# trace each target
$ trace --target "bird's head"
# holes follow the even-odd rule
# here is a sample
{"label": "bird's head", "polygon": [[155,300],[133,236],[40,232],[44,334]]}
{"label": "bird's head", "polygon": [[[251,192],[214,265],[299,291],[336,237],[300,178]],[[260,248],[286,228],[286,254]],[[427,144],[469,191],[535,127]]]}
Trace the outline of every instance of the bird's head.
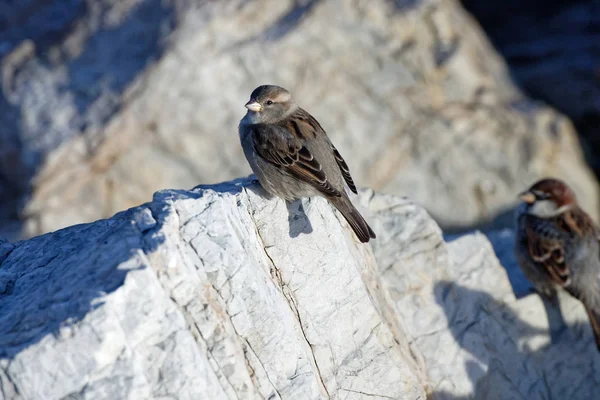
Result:
{"label": "bird's head", "polygon": [[250,95],[250,100],[244,105],[248,110],[247,116],[251,119],[252,123],[274,123],[281,120],[294,111],[297,106],[289,91],[281,87],[273,85],[263,85],[256,88]]}
{"label": "bird's head", "polygon": [[561,180],[550,178],[539,180],[526,191],[520,194],[520,200],[524,203],[529,214],[542,218],[551,218],[559,215],[571,209],[577,205],[576,196],[569,186]]}

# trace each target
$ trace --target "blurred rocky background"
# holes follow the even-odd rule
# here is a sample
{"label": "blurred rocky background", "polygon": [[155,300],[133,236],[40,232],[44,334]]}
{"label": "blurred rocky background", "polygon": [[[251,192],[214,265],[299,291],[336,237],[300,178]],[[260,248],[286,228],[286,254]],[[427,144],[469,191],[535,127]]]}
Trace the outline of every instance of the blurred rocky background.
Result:
{"label": "blurred rocky background", "polygon": [[[552,175],[568,179],[593,217],[598,217],[598,183],[585,160],[577,133],[569,119],[542,102],[547,102],[575,120],[592,161],[598,106],[598,14],[596,2],[464,1],[493,39],[491,43],[477,21],[455,0],[281,0],[86,0],[26,0],[0,3],[0,235],[14,240],[105,217],[149,200],[154,191],[164,188],[188,188],[250,173],[239,146],[236,127],[252,88],[271,82],[289,88],[301,104],[320,121],[347,160],[357,183],[384,192],[408,196],[425,207],[445,230],[462,230],[477,226],[508,224],[517,193],[539,176]],[[509,69],[493,45],[509,60]]]}
{"label": "blurred rocky background", "polygon": [[492,1],[463,0],[463,4],[478,19],[495,46],[506,60],[515,79],[529,95],[548,103],[572,119],[581,135],[583,144],[595,173],[600,174],[600,0],[514,0]]}

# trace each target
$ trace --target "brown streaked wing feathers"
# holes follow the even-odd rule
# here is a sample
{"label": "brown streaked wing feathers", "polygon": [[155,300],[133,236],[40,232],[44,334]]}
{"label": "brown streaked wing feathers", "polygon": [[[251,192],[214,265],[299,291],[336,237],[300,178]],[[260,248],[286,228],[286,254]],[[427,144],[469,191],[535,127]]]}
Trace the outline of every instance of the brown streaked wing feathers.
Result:
{"label": "brown streaked wing feathers", "polygon": [[320,164],[298,138],[294,137],[289,130],[283,127],[275,125],[266,125],[260,124],[253,127],[252,136],[255,151],[264,159],[306,183],[310,184],[326,196],[331,196],[340,197],[342,194],[330,184]]}
{"label": "brown streaked wing feathers", "polygon": [[333,152],[338,165],[342,173],[343,177],[351,191],[356,194],[358,194],[357,189],[354,183],[350,173],[349,168],[345,161],[340,154],[336,148],[332,145]]}
{"label": "brown streaked wing feathers", "polygon": [[[541,229],[537,229],[531,217],[528,216],[526,222],[526,229],[530,254],[533,260],[545,269],[556,284],[563,286],[569,281],[570,276],[569,267],[566,262],[563,246],[564,244],[561,238],[549,235]],[[590,232],[596,232],[597,238],[599,235],[598,231],[589,217],[579,207],[566,212],[560,217],[548,220],[555,225],[556,230],[571,235],[582,237]]]}
{"label": "brown streaked wing feathers", "polygon": [[300,137],[305,138],[315,137],[317,132],[322,133],[328,140],[338,166],[347,185],[353,193],[357,194],[357,189],[352,178],[347,164],[339,152],[329,140],[323,128],[315,118],[303,109],[298,109],[298,111],[292,116],[291,123]]}
{"label": "brown streaked wing feathers", "polygon": [[564,258],[564,251],[561,244],[558,240],[542,236],[535,232],[529,223],[527,227],[528,245],[530,254],[533,261],[544,268],[554,282],[558,285],[563,286],[569,279],[569,271]]}

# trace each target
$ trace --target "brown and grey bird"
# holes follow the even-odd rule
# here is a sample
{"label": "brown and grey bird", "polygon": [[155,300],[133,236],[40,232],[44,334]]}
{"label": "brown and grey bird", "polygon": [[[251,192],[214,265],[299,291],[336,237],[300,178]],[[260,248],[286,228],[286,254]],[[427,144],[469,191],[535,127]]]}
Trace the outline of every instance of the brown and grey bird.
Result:
{"label": "brown and grey bird", "polygon": [[586,212],[579,207],[574,192],[562,181],[555,179],[542,179],[520,195],[522,202],[517,211],[517,226],[515,246],[515,254],[523,272],[532,283],[538,292],[551,299],[555,298],[557,288],[562,288],[583,303],[589,317],[599,352],[600,350],[600,231]]}
{"label": "brown and grey bird", "polygon": [[334,146],[317,120],[297,105],[291,95],[286,89],[272,85],[263,85],[254,90],[245,106],[249,110],[239,124],[239,134],[243,150],[250,165],[261,185],[267,192],[288,201],[315,196],[325,197],[346,219],[361,242],[367,242],[376,235],[351,202],[345,190],[344,181],[352,192],[357,192],[347,164]]}

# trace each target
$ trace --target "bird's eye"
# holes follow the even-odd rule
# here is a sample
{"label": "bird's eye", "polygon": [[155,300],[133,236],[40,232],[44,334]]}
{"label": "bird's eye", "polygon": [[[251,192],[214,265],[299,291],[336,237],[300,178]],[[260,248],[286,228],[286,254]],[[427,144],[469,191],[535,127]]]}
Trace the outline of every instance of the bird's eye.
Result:
{"label": "bird's eye", "polygon": [[266,103],[266,105],[270,105],[269,106],[273,104],[273,101],[271,100],[267,100]]}

